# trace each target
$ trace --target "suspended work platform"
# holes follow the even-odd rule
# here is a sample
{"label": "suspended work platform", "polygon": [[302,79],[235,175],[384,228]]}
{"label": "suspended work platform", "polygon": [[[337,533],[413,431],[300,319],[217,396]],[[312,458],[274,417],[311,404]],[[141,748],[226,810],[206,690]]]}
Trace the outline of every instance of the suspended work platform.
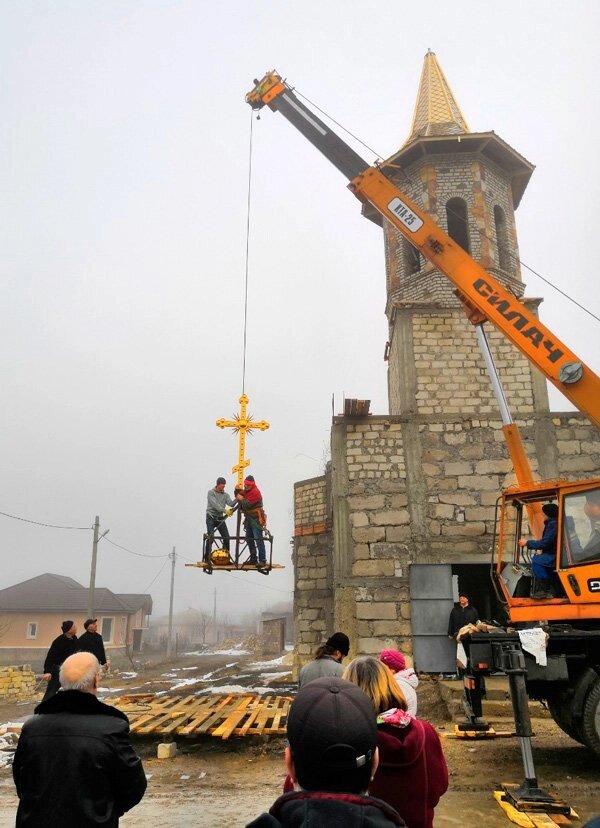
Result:
{"label": "suspended work platform", "polygon": [[191,567],[201,568],[209,574],[215,569],[226,571],[257,571],[266,574],[273,569],[281,569],[286,568],[282,565],[278,564],[273,564],[268,562],[264,564],[252,564],[248,563],[240,564],[231,563],[225,564],[216,564],[199,561],[195,563],[188,563],[184,566]]}
{"label": "suspended work platform", "polygon": [[[273,536],[265,527],[260,538],[250,537],[246,534],[242,534],[241,519],[241,513],[237,510],[237,535],[230,535],[227,531],[223,537],[222,531],[225,521],[215,527],[214,534],[204,533],[203,538],[203,560],[185,565],[200,568],[209,575],[215,570],[232,571],[238,570],[245,571],[256,571],[266,575],[273,569],[284,569],[282,565],[274,564],[272,558]],[[263,547],[265,562],[260,562],[261,546]],[[224,548],[226,538],[228,548]],[[221,537],[216,536],[217,531]]]}

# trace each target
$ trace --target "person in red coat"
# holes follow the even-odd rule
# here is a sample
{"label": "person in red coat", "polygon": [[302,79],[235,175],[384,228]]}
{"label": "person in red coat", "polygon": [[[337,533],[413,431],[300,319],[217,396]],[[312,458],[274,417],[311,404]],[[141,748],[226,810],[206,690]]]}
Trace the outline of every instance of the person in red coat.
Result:
{"label": "person in red coat", "polygon": [[260,567],[267,564],[265,544],[263,538],[263,533],[266,528],[266,515],[264,511],[262,495],[252,475],[248,475],[244,481],[244,490],[235,489],[235,495],[244,516],[245,533],[247,545],[250,555],[248,563]]}
{"label": "person in red coat", "polygon": [[379,765],[368,789],[368,794],[384,801],[394,808],[411,828],[433,828],[434,809],[448,787],[448,771],[438,734],[429,723],[414,717],[406,712],[406,701],[390,670],[376,658],[360,657],[353,660],[346,668],[343,678],[357,684],[373,702],[377,716]]}

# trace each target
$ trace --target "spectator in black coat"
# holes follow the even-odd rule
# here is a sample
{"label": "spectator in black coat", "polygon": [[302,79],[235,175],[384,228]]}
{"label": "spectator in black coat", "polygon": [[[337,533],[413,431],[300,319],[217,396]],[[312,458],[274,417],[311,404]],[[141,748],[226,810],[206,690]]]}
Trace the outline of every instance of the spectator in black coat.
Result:
{"label": "spectator in black coat", "polygon": [[48,683],[43,699],[45,701],[57,693],[60,688],[59,675],[60,667],[67,658],[78,651],[77,627],[72,620],[65,620],[61,626],[62,634],[55,639],[52,643],[46,657],[43,668],[44,673],[43,677]]}
{"label": "spectator in black coat", "polygon": [[101,666],[108,670],[110,665],[106,657],[102,636],[97,631],[97,619],[88,618],[84,623],[85,633],[78,638],[78,646],[80,651],[90,652],[95,655]]}
{"label": "spectator in black coat", "polygon": [[66,660],[60,671],[61,692],[36,707],[35,714],[24,723],[13,762],[13,776],[19,799],[16,826],[39,826],[45,828],[89,828],[100,825],[104,828],[117,828],[121,815],[136,805],[144,795],[147,783],[143,767],[130,742],[128,718],[120,710],[100,702],[96,697],[99,674],[99,663],[91,653],[76,653]]}
{"label": "spectator in black coat", "polygon": [[469,597],[463,593],[459,593],[459,605],[453,607],[449,616],[448,637],[455,640],[460,629],[464,626],[470,623],[475,624],[479,619],[479,614],[477,609],[469,603]]}

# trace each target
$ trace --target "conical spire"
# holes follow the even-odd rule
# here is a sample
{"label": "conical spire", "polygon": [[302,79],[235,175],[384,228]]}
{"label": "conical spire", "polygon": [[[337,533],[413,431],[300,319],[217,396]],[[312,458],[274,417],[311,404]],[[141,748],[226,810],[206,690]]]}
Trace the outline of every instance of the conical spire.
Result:
{"label": "conical spire", "polygon": [[425,56],[413,118],[410,135],[407,143],[419,137],[444,135],[461,134],[470,132],[467,122],[458,105],[434,53],[430,49]]}

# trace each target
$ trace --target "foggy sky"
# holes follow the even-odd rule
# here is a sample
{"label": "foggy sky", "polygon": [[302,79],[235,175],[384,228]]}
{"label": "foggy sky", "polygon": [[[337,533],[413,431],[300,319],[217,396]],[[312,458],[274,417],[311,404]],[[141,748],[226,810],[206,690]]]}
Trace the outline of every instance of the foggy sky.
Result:
{"label": "foggy sky", "polygon": [[[243,100],[254,79],[272,67],[385,158],[399,148],[408,135],[424,53],[434,50],[473,131],[493,130],[537,166],[516,216],[522,260],[600,315],[600,292],[595,255],[599,163],[595,143],[599,107],[596,59],[599,8],[595,2],[404,4],[393,2],[169,2],[157,0],[3,0],[0,4],[0,45],[2,309],[0,375],[3,388],[0,511],[49,523],[90,527],[97,513],[111,540],[142,554],[200,557],[207,490],[222,473],[232,483],[238,443],[213,423],[236,412],[242,379],[242,337],[250,110]],[[332,394],[339,413],[343,396],[370,397],[372,413],[387,413],[385,283],[382,233],[362,216],[341,175],[281,117],[266,110],[254,125],[246,388],[253,416],[271,422],[271,429],[248,439],[250,468],[263,492],[282,573],[206,575],[177,563],[175,609],[210,608],[216,587],[220,614],[257,609],[292,597],[293,481],[320,475],[327,460]],[[92,532],[47,529],[0,517],[0,589],[45,571],[69,576],[88,583]],[[545,297],[539,313],[545,324],[596,371],[600,370],[599,325],[526,270],[527,295]],[[165,560],[137,557],[101,542],[96,583],[118,592],[145,592]],[[151,587],[157,616],[168,608],[169,564]],[[567,411],[567,401],[552,391],[553,408]]]}

